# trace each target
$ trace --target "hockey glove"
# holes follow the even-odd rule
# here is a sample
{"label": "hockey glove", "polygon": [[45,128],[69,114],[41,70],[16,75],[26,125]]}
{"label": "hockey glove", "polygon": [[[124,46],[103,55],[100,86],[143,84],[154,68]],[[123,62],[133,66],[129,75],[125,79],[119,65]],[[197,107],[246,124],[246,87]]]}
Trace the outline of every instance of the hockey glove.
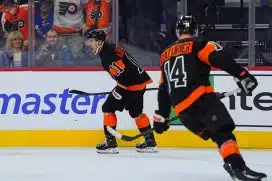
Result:
{"label": "hockey glove", "polygon": [[153,118],[154,119],[153,126],[156,133],[161,134],[169,129],[169,125],[167,125],[168,123],[166,119],[158,114],[157,115],[157,111],[155,111]]}
{"label": "hockey glove", "polygon": [[237,83],[237,84],[241,90],[241,91],[247,95],[251,93],[252,93],[253,90],[257,87],[258,83],[254,76],[249,73],[249,72],[245,70],[240,77],[236,78],[235,79]]}

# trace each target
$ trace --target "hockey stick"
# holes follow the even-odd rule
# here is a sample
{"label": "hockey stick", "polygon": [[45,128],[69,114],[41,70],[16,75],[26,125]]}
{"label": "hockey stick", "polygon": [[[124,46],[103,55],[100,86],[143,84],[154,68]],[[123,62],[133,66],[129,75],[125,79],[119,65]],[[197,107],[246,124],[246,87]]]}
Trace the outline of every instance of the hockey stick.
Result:
{"label": "hockey stick", "polygon": [[[272,125],[235,125],[235,127],[239,127],[250,128],[272,128]],[[174,125],[170,125],[173,126],[185,126],[182,124],[172,124]]]}
{"label": "hockey stick", "polygon": [[[71,93],[72,93],[84,96],[89,96],[98,95],[109,94],[112,92],[105,92],[91,93],[86,92],[74,89],[73,89],[68,92]],[[158,90],[158,88],[147,88],[146,91]]]}
{"label": "hockey stick", "polygon": [[[124,135],[118,132],[109,126],[106,127],[107,129],[110,133],[111,134],[117,138],[125,141],[133,141],[154,131],[154,128],[152,128],[147,131],[134,136],[130,136]],[[236,93],[241,91],[240,87],[235,89],[229,92],[220,93],[218,96],[220,99],[231,96],[232,95]],[[168,125],[169,125],[180,117],[177,116],[175,117],[174,117],[168,120]]]}

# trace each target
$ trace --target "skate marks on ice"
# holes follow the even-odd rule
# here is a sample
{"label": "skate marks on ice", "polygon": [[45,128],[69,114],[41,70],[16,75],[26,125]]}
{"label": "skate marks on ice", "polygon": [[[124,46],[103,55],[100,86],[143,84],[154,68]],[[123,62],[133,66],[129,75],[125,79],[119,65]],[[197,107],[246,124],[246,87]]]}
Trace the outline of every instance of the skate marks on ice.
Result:
{"label": "skate marks on ice", "polygon": [[[224,171],[220,157],[216,150],[202,150],[160,149],[158,153],[138,153],[133,149],[120,149],[120,154],[116,155],[101,155],[97,154],[95,149],[83,148],[68,148],[64,149],[54,148],[50,149],[46,148],[35,149],[25,148],[7,149],[0,149],[0,161],[1,159],[0,170],[1,180],[6,181],[18,181],[22,180],[27,181],[90,181],[88,180],[103,181],[115,180],[122,181],[212,181],[231,181],[228,174]],[[244,157],[248,162],[248,165],[253,169],[265,172],[269,175],[269,181],[271,180],[272,166],[272,151],[252,151],[242,150]]]}

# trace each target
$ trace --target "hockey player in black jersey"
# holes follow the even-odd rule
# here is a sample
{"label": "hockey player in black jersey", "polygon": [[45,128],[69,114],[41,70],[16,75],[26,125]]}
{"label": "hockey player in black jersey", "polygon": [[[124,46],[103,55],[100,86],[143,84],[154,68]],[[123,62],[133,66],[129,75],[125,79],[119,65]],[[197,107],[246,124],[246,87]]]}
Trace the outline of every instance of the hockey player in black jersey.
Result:
{"label": "hockey player in black jersey", "polygon": [[[95,55],[99,55],[103,67],[117,83],[115,87],[109,95],[102,107],[102,109],[104,116],[104,130],[106,141],[97,145],[97,153],[118,153],[116,139],[108,131],[106,127],[109,126],[116,130],[117,122],[116,111],[120,111],[127,110],[130,115],[135,121],[140,133],[150,129],[151,127],[149,119],[145,113],[143,113],[143,98],[147,84],[152,83],[152,80],[144,69],[142,69],[138,62],[122,48],[118,45],[109,43],[105,41],[106,37],[104,30],[89,30],[85,33],[86,39],[86,44]],[[158,152],[153,132],[145,136],[145,142],[136,145],[136,151],[141,152]]]}
{"label": "hockey player in black jersey", "polygon": [[160,58],[161,80],[159,87],[158,98],[158,105],[159,109],[155,111],[153,125],[156,132],[160,134],[168,130],[167,121],[169,115],[170,107],[173,106],[175,112],[183,122],[184,125],[193,133],[197,135],[204,140],[211,139],[218,147],[218,149],[224,161],[224,169],[229,173],[233,180],[238,181],[260,181],[266,178],[266,174],[253,171],[247,167],[245,162],[239,150],[235,136],[233,133],[235,126],[234,122],[224,105],[217,97],[210,84],[209,77],[211,65],[225,71],[234,77],[239,80],[238,85],[244,94],[250,94],[258,85],[257,80],[245,69],[237,64],[232,58],[230,54],[226,53],[220,45],[212,41],[207,41],[200,37],[195,36],[197,32],[197,24],[195,18],[191,16],[183,16],[177,21],[176,31],[178,40],[163,51]]}

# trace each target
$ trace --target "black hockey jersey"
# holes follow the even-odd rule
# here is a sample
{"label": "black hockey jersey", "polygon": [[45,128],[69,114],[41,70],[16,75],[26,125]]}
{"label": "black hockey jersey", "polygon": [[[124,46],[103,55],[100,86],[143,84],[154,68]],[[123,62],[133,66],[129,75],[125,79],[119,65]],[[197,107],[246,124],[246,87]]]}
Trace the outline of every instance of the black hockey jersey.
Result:
{"label": "black hockey jersey", "polygon": [[160,58],[161,77],[161,81],[158,95],[159,109],[161,116],[168,117],[171,104],[172,105],[176,114],[178,114],[186,109],[203,95],[214,92],[209,80],[210,70],[210,66],[218,67],[236,77],[238,77],[244,70],[242,67],[235,63],[231,56],[225,53],[222,46],[212,41],[207,41],[199,37],[191,37],[193,38],[183,39],[178,41],[164,50]]}
{"label": "black hockey jersey", "polygon": [[150,77],[147,73],[133,57],[122,48],[119,45],[107,43],[105,42],[99,54],[103,68],[111,75],[111,77],[117,81],[117,85],[127,90],[133,91],[142,90],[146,87],[147,84],[152,83],[152,79]]}

